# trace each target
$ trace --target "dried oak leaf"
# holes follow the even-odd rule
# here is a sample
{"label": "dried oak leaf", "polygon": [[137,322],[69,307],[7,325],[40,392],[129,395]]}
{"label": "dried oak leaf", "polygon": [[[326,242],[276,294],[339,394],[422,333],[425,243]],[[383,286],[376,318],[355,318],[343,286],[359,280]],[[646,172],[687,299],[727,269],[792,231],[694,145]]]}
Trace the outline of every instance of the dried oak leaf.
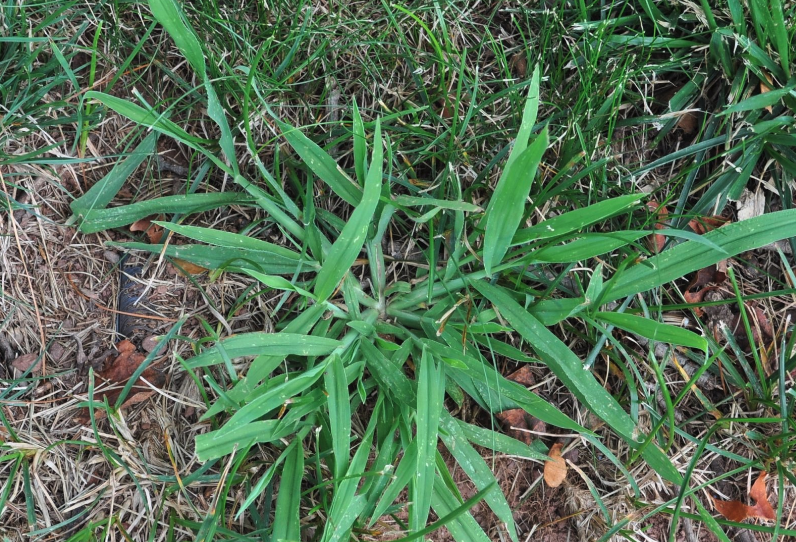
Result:
{"label": "dried oak leaf", "polygon": [[545,462],[544,471],[544,479],[549,487],[557,487],[561,485],[565,479],[567,474],[567,468],[566,461],[562,456],[563,443],[554,443],[547,455],[551,458]]}
{"label": "dried oak leaf", "polygon": [[529,431],[529,426],[526,419],[526,412],[522,409],[511,409],[495,414],[496,418],[500,421],[506,430],[508,435],[528,445],[532,443],[532,436]]}
{"label": "dried oak leaf", "polygon": [[[123,340],[116,345],[119,354],[100,371],[96,373],[96,386],[104,388],[94,392],[94,401],[101,403],[107,398],[109,404],[114,404],[131,377],[147,357],[136,350],[135,346],[128,340]],[[155,392],[143,380],[158,388],[162,388],[166,381],[165,375],[158,367],[150,365],[144,371],[134,385],[121,407],[126,408],[144,401]],[[87,414],[80,416],[83,420],[87,419]],[[102,417],[102,411],[97,411],[98,416]]]}
{"label": "dried oak leaf", "polygon": [[531,369],[530,365],[523,365],[520,369],[516,370],[507,377],[508,379],[524,386],[531,386],[535,384],[535,378]]}
{"label": "dried oak leaf", "polygon": [[715,216],[709,217],[701,217],[695,218],[689,221],[688,226],[696,233],[700,235],[716,229],[730,223],[729,220],[719,215]]}
{"label": "dried oak leaf", "polygon": [[162,238],[164,231],[163,227],[152,223],[155,220],[161,220],[163,216],[152,215],[152,216],[141,219],[133,223],[129,228],[131,232],[145,232],[150,243],[151,244],[159,244]]}
{"label": "dried oak leaf", "polygon": [[11,361],[11,366],[18,371],[19,371],[20,375],[35,365],[37,361],[39,362],[33,369],[31,372],[31,376],[38,376],[42,374],[43,364],[39,355],[32,353],[24,354]]}
{"label": "dried oak leaf", "polygon": [[772,520],[776,520],[776,514],[766,495],[766,486],[765,481],[767,474],[766,472],[761,472],[757,480],[753,485],[748,495],[757,503],[753,506],[749,506],[739,501],[726,501],[714,499],[714,505],[717,511],[728,520],[737,522],[741,522],[748,518],[758,518]]}

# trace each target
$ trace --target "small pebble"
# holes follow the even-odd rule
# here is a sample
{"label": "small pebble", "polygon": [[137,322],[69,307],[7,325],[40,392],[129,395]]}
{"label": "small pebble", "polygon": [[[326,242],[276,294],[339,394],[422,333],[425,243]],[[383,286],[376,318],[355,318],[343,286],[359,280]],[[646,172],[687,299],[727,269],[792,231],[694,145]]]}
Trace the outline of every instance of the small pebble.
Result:
{"label": "small pebble", "polygon": [[113,251],[107,250],[103,252],[103,253],[106,260],[113,264],[117,264],[120,260],[120,256],[115,252]]}

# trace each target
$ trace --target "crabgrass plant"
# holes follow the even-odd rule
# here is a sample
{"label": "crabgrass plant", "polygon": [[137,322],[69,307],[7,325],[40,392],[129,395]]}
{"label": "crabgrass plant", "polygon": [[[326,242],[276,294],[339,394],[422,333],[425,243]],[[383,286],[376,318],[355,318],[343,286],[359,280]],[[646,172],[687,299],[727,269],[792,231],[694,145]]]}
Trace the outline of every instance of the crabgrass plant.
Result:
{"label": "crabgrass plant", "polygon": [[[452,169],[435,190],[418,191],[393,175],[394,149],[383,131],[384,118],[365,123],[355,105],[348,126],[354,165],[344,169],[322,147],[273,113],[253,69],[238,67],[246,78],[246,113],[242,123],[231,124],[208,69],[199,40],[174,0],[150,0],[151,10],[195,72],[208,114],[221,134],[216,141],[194,136],[169,119],[169,111],[94,91],[85,96],[153,131],[99,183],[72,204],[74,220],[85,233],[123,226],[150,215],[174,213],[175,219],[157,224],[192,242],[159,244],[123,243],[126,248],[162,254],[206,267],[218,278],[224,273],[245,273],[270,290],[284,293],[280,305],[286,314],[277,332],[221,336],[207,326],[210,336],[184,364],[198,384],[215,394],[202,419],[212,421],[214,429],[196,438],[196,455],[204,462],[226,461],[223,479],[205,523],[194,525],[199,539],[209,540],[223,529],[228,492],[244,471],[253,446],[269,444],[280,454],[262,475],[249,481],[247,497],[234,514],[249,514],[273,540],[300,540],[305,511],[326,517],[317,538],[326,542],[348,540],[354,530],[370,529],[383,516],[407,507],[406,540],[420,539],[443,524],[457,541],[489,541],[468,510],[482,499],[501,521],[510,540],[518,541],[512,510],[476,446],[539,462],[546,460],[544,445],[529,446],[500,432],[458,420],[448,410],[469,400],[491,414],[518,407],[548,424],[579,435],[623,471],[638,500],[643,498],[630,470],[641,461],[676,489],[676,497],[655,509],[700,519],[723,540],[727,540],[718,521],[708,512],[690,478],[694,463],[683,473],[669,455],[674,437],[710,444],[684,432],[675,422],[674,411],[700,376],[722,355],[726,366],[734,365],[709,337],[661,322],[647,304],[663,285],[732,256],[786,238],[796,227],[796,210],[786,210],[743,221],[700,236],[681,230],[654,230],[671,238],[667,249],[649,257],[640,240],[650,233],[642,229],[603,229],[600,225],[630,223],[646,196],[632,193],[602,200],[533,224],[532,215],[548,201],[530,198],[551,139],[547,122],[537,118],[541,80],[538,68],[528,82],[521,123],[493,191],[484,202],[471,203]],[[570,319],[580,319],[598,336],[609,337],[616,328],[656,341],[685,347],[702,366],[675,398],[669,394],[661,373],[665,360],[651,360],[660,381],[651,389],[616,397],[594,376],[591,357],[586,363],[551,328]],[[154,150],[157,137],[169,137],[198,152],[242,190],[203,194],[195,182],[185,194],[107,208],[127,177]],[[246,123],[251,114],[267,115],[310,173],[299,197],[292,197],[258,159],[256,183],[238,165],[235,150],[241,144],[257,157]],[[541,397],[504,377],[496,368],[495,357],[546,365],[581,405],[604,423],[603,435],[583,426]],[[192,213],[230,205],[258,206],[289,241],[280,246],[249,235],[183,224]],[[387,271],[391,259],[384,254],[385,235],[408,224],[424,234],[425,261],[411,280],[396,280]],[[778,382],[766,377],[741,355],[749,380],[738,375],[738,385],[770,400]],[[345,220],[315,206],[315,177],[352,209]],[[440,440],[479,492],[464,500],[438,448]],[[586,284],[562,280],[575,264],[598,256],[618,262],[613,267],[598,265]],[[572,186],[584,172],[570,164],[559,171],[548,186]],[[601,505],[609,535],[623,531],[630,518],[616,519]],[[279,483],[273,517],[256,509]],[[602,444],[606,430],[623,443],[623,454]],[[792,433],[784,391],[780,422],[785,433]],[[639,417],[646,412],[655,422],[650,433],[640,431]],[[367,411],[364,431],[354,431],[353,416]],[[232,362],[243,357],[254,358],[242,374]],[[685,514],[677,505],[691,497],[695,514]],[[655,392],[665,394],[666,412],[658,412]],[[729,115],[751,105],[747,100],[724,111]],[[507,337],[523,339],[517,349]],[[551,199],[560,189],[543,190]],[[438,519],[429,524],[431,509]]]}

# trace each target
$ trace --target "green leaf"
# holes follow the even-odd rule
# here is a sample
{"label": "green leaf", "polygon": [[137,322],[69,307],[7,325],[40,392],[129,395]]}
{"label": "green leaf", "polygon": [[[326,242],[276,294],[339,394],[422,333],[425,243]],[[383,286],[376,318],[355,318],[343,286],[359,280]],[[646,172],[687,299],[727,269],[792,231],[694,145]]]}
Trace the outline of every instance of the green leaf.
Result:
{"label": "green leaf", "polygon": [[224,192],[222,193],[197,193],[193,194],[169,196],[138,202],[124,206],[104,209],[94,209],[90,214],[81,224],[79,228],[82,233],[94,233],[131,224],[136,221],[152,215],[168,213],[180,213],[185,214],[205,211],[234,204],[251,204],[253,200],[249,196],[233,192]]}
{"label": "green leaf", "polygon": [[246,272],[253,270],[271,275],[292,275],[300,271],[310,271],[315,268],[308,262],[297,262],[292,258],[288,258],[272,253],[225,247],[215,247],[189,244],[183,245],[153,245],[145,243],[117,243],[109,242],[108,246],[117,246],[129,249],[140,250],[158,254],[163,253],[171,257],[180,259],[208,269],[224,269],[228,271]]}
{"label": "green leaf", "polygon": [[219,342],[214,346],[207,349],[186,362],[190,368],[204,367],[222,363],[224,354],[232,359],[266,353],[270,356],[285,356],[289,355],[308,356],[319,356],[328,354],[341,345],[340,341],[323,337],[288,333],[275,333],[254,332],[232,336]]}
{"label": "green leaf", "polygon": [[192,136],[175,123],[169,120],[161,113],[141,107],[122,98],[95,91],[88,91],[85,99],[95,99],[116,112],[138,124],[152,128],[179,141],[196,150],[208,154],[206,150],[200,145],[211,141]]}
{"label": "green leaf", "polygon": [[317,263],[287,248],[248,236],[215,229],[184,225],[180,225],[169,222],[154,221],[155,223],[169,230],[194,240],[221,247],[226,247],[244,250],[258,253],[258,257],[267,258],[271,255],[281,259],[285,259],[312,265]]}
{"label": "green leaf", "polygon": [[655,288],[683,277],[692,272],[707,267],[727,258],[774,242],[792,236],[796,228],[796,210],[792,209],[765,214],[751,219],[726,225],[703,235],[722,250],[719,250],[698,242],[690,241],[677,245],[626,270],[617,278],[613,287],[601,302],[606,303]]}
{"label": "green leaf", "polygon": [[497,483],[495,476],[490,468],[479,453],[473,448],[465,437],[457,422],[447,411],[443,411],[440,423],[440,435],[447,448],[456,460],[457,464],[467,475],[480,492],[491,486],[491,491],[485,492],[484,499],[495,514],[505,525],[512,540],[518,542],[515,524],[511,508]]}
{"label": "green leaf", "polygon": [[[503,317],[532,346],[539,356],[581,403],[603,420],[621,437],[634,448],[641,444],[636,438],[637,425],[613,397],[600,384],[591,372],[585,370],[579,358],[559,339],[501,289],[482,281],[471,281],[471,285],[497,307]],[[678,483],[682,477],[659,447],[650,444],[644,452],[644,457],[650,466],[666,479]]]}
{"label": "green leaf", "polygon": [[550,246],[534,251],[528,256],[528,260],[551,263],[571,263],[586,260],[610,252],[634,242],[651,233],[644,231],[620,231],[602,234],[588,234],[578,239],[562,245]]}
{"label": "green leaf", "polygon": [[487,363],[441,343],[429,340],[420,340],[422,344],[435,355],[441,358],[457,359],[465,364],[467,369],[451,369],[446,372],[458,381],[458,375],[466,376],[483,385],[494,401],[502,400],[499,410],[506,408],[520,408],[543,421],[572,431],[587,432],[587,430],[572,420],[562,412],[522,386],[505,378]]}
{"label": "green leaf", "polygon": [[490,275],[492,267],[501,263],[521,222],[528,196],[539,165],[549,143],[547,127],[507,168],[507,173],[501,177],[491,198],[483,219],[485,231],[483,256],[485,271]]}
{"label": "green leaf", "polygon": [[[466,423],[460,420],[456,420],[464,436],[472,443],[485,448],[501,453],[533,460],[544,461],[548,459],[545,453],[538,451],[524,443],[507,435],[485,428]],[[545,449],[544,444],[539,445]]]}
{"label": "green leaf", "polygon": [[195,72],[204,79],[206,72],[205,59],[198,39],[191,28],[186,25],[181,15],[181,11],[175,0],[150,0],[149,4],[153,15],[169,34],[172,38],[180,51],[187,60]]}
{"label": "green leaf", "polygon": [[364,124],[357,105],[356,100],[354,100],[352,106],[352,114],[353,118],[352,131],[355,171],[358,182],[363,186],[365,182],[367,167],[366,163],[367,159],[367,144]]}
{"label": "green leaf", "polygon": [[416,531],[425,528],[431,504],[435,473],[435,456],[437,447],[438,431],[444,395],[444,388],[445,376],[444,365],[435,363],[434,358],[423,348],[418,378],[418,393],[416,423],[417,457],[414,479],[414,501],[411,507],[410,528]]}
{"label": "green leaf", "polygon": [[776,104],[783,98],[792,94],[796,85],[791,85],[781,89],[773,90],[753,96],[729,107],[719,114],[724,115],[739,112],[743,112],[747,111],[760,110]]}
{"label": "green leaf", "polygon": [[596,203],[584,208],[571,211],[547,220],[518,232],[512,241],[512,245],[520,244],[531,241],[556,237],[570,234],[596,223],[638,206],[645,195],[641,194],[630,194]]}
{"label": "green leaf", "polygon": [[605,312],[599,312],[595,315],[599,320],[613,325],[619,328],[642,336],[655,341],[696,348],[707,352],[708,343],[705,338],[689,330],[666,324],[642,317],[625,313]]}
{"label": "green leaf", "polygon": [[393,202],[398,205],[406,207],[425,206],[430,206],[441,209],[447,209],[468,212],[479,212],[484,210],[479,206],[461,201],[454,201],[431,198],[402,195],[397,195],[393,197]]}
{"label": "green leaf", "polygon": [[82,196],[71,202],[70,207],[75,216],[82,216],[91,219],[90,214],[95,210],[105,208],[120,190],[125,182],[144,160],[153,155],[158,136],[158,132],[151,132],[147,137],[143,139],[133,152],[115,164],[109,173],[96,183]]}
{"label": "green leaf", "polygon": [[345,368],[339,355],[333,355],[324,377],[326,390],[328,396],[329,418],[334,456],[334,478],[342,479],[348,468],[351,438],[351,403],[349,399],[348,387]]}
{"label": "green leaf", "polygon": [[360,347],[364,355],[368,369],[379,384],[383,393],[399,404],[413,407],[416,403],[417,396],[411,382],[397,365],[383,356],[381,352],[370,342],[366,340],[360,340]]}
{"label": "green leaf", "polygon": [[489,542],[490,540],[469,512],[492,488],[486,488],[463,503],[459,501],[446,485],[440,476],[435,476],[432,503],[435,512],[440,519],[422,532],[399,540],[407,542],[411,539],[415,539],[432,532],[444,524],[448,530],[457,542]]}
{"label": "green leaf", "polygon": [[301,541],[300,528],[301,483],[303,478],[304,464],[304,447],[300,444],[295,446],[285,462],[277,495],[275,514],[272,537],[274,541],[297,542]]}
{"label": "green leaf", "polygon": [[[283,135],[310,170],[331,188],[334,193],[351,205],[358,205],[362,196],[362,190],[338,165],[326,152],[297,129],[275,118],[276,122],[282,130]],[[382,146],[379,123],[377,122],[376,129],[377,133],[374,137],[374,157],[370,170],[376,165],[375,154],[378,150],[379,156],[378,167],[381,171]]]}
{"label": "green leaf", "polygon": [[364,194],[360,203],[356,207],[337,240],[333,244],[317,276],[315,288],[315,293],[319,301],[325,301],[333,294],[339,283],[351,267],[361,251],[367,236],[369,227],[373,221],[374,214],[381,194],[382,178],[382,161],[383,151],[380,125],[377,119],[374,140],[374,148],[372,162],[367,176]]}

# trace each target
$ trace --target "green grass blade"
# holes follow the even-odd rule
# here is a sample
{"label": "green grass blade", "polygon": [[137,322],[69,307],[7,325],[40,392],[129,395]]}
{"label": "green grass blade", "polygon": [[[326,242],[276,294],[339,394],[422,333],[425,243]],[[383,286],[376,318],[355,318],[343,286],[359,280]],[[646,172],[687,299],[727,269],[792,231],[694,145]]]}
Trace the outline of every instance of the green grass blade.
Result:
{"label": "green grass blade", "polygon": [[770,244],[774,242],[794,235],[796,231],[796,210],[792,209],[765,214],[751,219],[727,225],[703,235],[725,252],[720,252],[702,243],[687,241],[626,270],[618,277],[614,285],[601,302],[606,303],[652,289],[681,278],[692,272],[707,267],[731,256]]}
{"label": "green grass blade", "polygon": [[203,52],[199,40],[191,28],[185,22],[179,6],[174,0],[150,0],[149,4],[153,15],[169,34],[172,38],[180,51],[186,58],[193,69],[203,80],[206,75],[206,66]]}
{"label": "green grass blade", "polygon": [[295,446],[285,461],[277,496],[272,538],[275,541],[297,542],[301,540],[300,527],[301,484],[304,470],[304,453],[303,446],[299,444]]}
{"label": "green grass blade", "polygon": [[619,231],[602,234],[587,234],[577,240],[561,245],[545,247],[535,251],[528,255],[528,260],[551,263],[570,263],[589,259],[607,253],[611,252],[636,241],[645,236],[650,235],[649,231]]}
{"label": "green grass blade", "polygon": [[510,537],[513,541],[518,542],[516,528],[511,507],[497,484],[495,476],[490,468],[476,449],[471,446],[457,422],[448,412],[443,410],[440,425],[440,435],[447,448],[456,460],[458,464],[471,480],[478,490],[484,490],[488,487],[494,488],[484,495],[484,499],[495,514],[505,525]]}
{"label": "green grass blade", "polygon": [[227,247],[261,253],[298,262],[304,260],[304,263],[316,263],[289,249],[248,236],[211,228],[207,228],[185,225],[180,225],[169,222],[154,221],[154,223],[174,232],[194,240],[221,247]]}
{"label": "green grass blade", "polygon": [[115,196],[129,177],[141,164],[147,158],[152,156],[159,132],[153,132],[144,138],[131,154],[115,164],[111,170],[101,180],[96,183],[82,196],[71,202],[70,207],[75,217],[82,216],[89,220],[93,210],[105,208]]}
{"label": "green grass blade", "polygon": [[414,501],[410,509],[410,528],[415,531],[421,530],[425,527],[431,505],[435,474],[435,456],[438,437],[438,427],[440,420],[444,395],[444,365],[435,363],[434,359],[427,350],[423,349],[418,379],[418,393],[416,427],[416,439],[418,443],[418,449],[414,479]]}
{"label": "green grass blade", "polygon": [[272,253],[255,251],[244,249],[226,247],[188,244],[184,245],[153,245],[145,243],[108,243],[109,246],[117,246],[129,249],[146,251],[156,254],[163,253],[170,257],[182,259],[207,269],[220,269],[230,271],[248,272],[250,270],[272,275],[292,275],[301,271],[310,271],[318,265],[311,265],[307,262],[297,262],[292,258],[288,258]]}
{"label": "green grass blade", "polygon": [[266,351],[269,356],[285,356],[289,355],[308,356],[319,356],[329,354],[341,345],[340,341],[323,337],[290,333],[275,333],[254,332],[236,335],[223,340],[217,345],[207,349],[187,362],[190,368],[205,367],[217,364],[223,363],[222,349],[230,359],[261,354]]}
{"label": "green grass blade", "polygon": [[367,143],[364,124],[357,105],[356,100],[354,100],[352,107],[353,123],[352,127],[353,145],[354,161],[356,178],[360,184],[364,186],[366,177],[367,165]]}
{"label": "green grass blade", "polygon": [[695,348],[707,352],[708,344],[705,338],[689,330],[655,321],[648,318],[625,313],[605,312],[597,312],[595,318],[624,330],[643,336],[651,340]]}
{"label": "green grass blade", "polygon": [[175,123],[167,119],[164,115],[132,103],[122,98],[95,91],[88,91],[85,99],[95,99],[116,112],[134,122],[151,128],[180,141],[192,148],[210,156],[209,152],[200,145],[211,143],[207,140],[192,136]]}
{"label": "green grass blade", "polygon": [[[338,165],[324,150],[297,129],[275,118],[282,131],[284,136],[296,152],[315,175],[328,185],[334,193],[351,205],[357,205],[362,197],[362,190]],[[370,170],[376,165],[375,154],[378,150],[380,158],[382,151],[379,124],[377,124],[378,137],[374,137],[374,159],[371,164]],[[381,158],[377,167],[381,168]]]}
{"label": "green grass blade", "polygon": [[324,376],[326,391],[328,395],[329,418],[334,456],[334,477],[340,479],[344,476],[348,468],[351,437],[351,403],[349,399],[348,387],[344,365],[339,355],[333,355],[332,360]]}
{"label": "green grass blade", "polygon": [[104,209],[94,209],[86,219],[82,222],[79,228],[82,233],[94,233],[109,229],[125,226],[143,218],[153,215],[172,213],[186,214],[206,211],[234,204],[251,204],[253,200],[249,196],[233,192],[223,192],[221,193],[198,193],[183,195],[168,196],[134,203],[129,205]]}
{"label": "green grass blade", "polygon": [[512,241],[512,245],[520,244],[531,241],[556,237],[570,234],[586,227],[634,208],[640,204],[644,194],[629,194],[593,204],[587,207],[569,212],[544,221],[531,227],[518,231]]}
{"label": "green grass blade", "polygon": [[296,437],[268,468],[263,476],[258,480],[256,485],[251,490],[248,496],[241,506],[235,518],[237,521],[262,493],[273,478],[283,461],[292,454],[299,441]]}
{"label": "green grass blade", "polygon": [[513,161],[507,166],[506,174],[502,175],[488,205],[483,219],[485,231],[483,256],[485,271],[490,275],[492,267],[501,263],[517,231],[523,216],[527,199],[539,165],[549,143],[547,128]]}
{"label": "green grass blade", "polygon": [[[600,384],[590,371],[584,370],[582,362],[565,344],[501,289],[482,281],[472,281],[471,285],[498,308],[501,314],[514,328],[537,352],[541,358],[582,404],[603,420],[627,442],[632,446],[640,445],[636,438],[637,425],[618,403]],[[662,451],[654,446],[649,446],[643,455],[651,467],[668,480],[678,482],[682,479],[680,475]]]}
{"label": "green grass blade", "polygon": [[362,250],[370,226],[373,221],[376,208],[381,194],[382,180],[382,165],[383,149],[380,125],[377,120],[374,138],[374,147],[371,165],[367,176],[364,195],[344,227],[340,235],[331,248],[316,279],[315,293],[319,301],[324,301],[331,296]]}

